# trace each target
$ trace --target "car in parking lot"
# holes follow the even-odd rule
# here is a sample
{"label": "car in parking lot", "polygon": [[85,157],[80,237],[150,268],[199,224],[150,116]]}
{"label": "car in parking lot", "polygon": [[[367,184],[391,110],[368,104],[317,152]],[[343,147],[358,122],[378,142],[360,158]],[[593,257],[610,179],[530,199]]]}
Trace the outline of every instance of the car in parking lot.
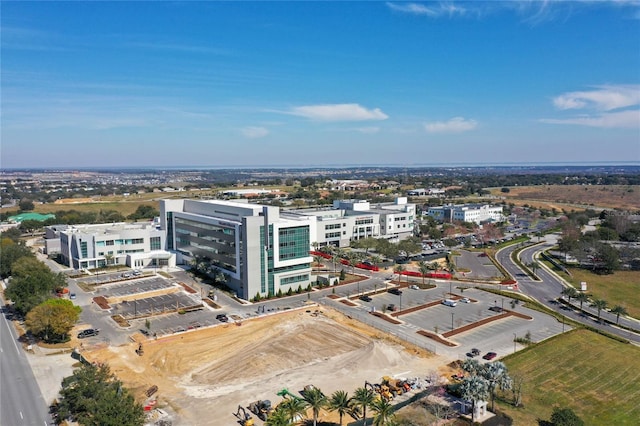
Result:
{"label": "car in parking lot", "polygon": [[228,322],[229,320],[229,319],[226,314],[218,314],[216,317],[216,319],[222,322]]}
{"label": "car in parking lot", "polygon": [[504,310],[499,306],[492,306],[488,308],[490,309],[489,310],[496,312],[501,312]]}
{"label": "car in parking lot", "polygon": [[372,298],[371,297],[367,295],[362,295],[364,296],[360,296],[360,300],[365,301],[363,302],[368,302],[372,301]]}
{"label": "car in parking lot", "polygon": [[420,288],[416,285],[410,285],[409,288],[412,289],[417,290]]}
{"label": "car in parking lot", "polygon": [[78,333],[77,337],[80,339],[89,337],[96,336],[99,334],[99,329],[95,329],[91,328],[89,329],[83,330]]}
{"label": "car in parking lot", "polygon": [[395,311],[397,310],[397,306],[396,308],[395,304],[388,304],[387,306],[387,310],[391,311]]}
{"label": "car in parking lot", "polygon": [[476,348],[472,348],[466,355],[469,357],[473,357],[472,358],[480,355],[480,350]]}
{"label": "car in parking lot", "polygon": [[487,352],[483,357],[483,359],[488,360],[493,360],[498,355],[494,352]]}
{"label": "car in parking lot", "polygon": [[401,295],[402,293],[402,291],[400,289],[396,288],[391,288],[393,289],[389,289],[388,292],[395,295]]}
{"label": "car in parking lot", "polygon": [[462,298],[458,300],[462,303],[471,303],[470,299],[465,297]]}
{"label": "car in parking lot", "polygon": [[76,293],[70,293],[70,299],[76,299]]}

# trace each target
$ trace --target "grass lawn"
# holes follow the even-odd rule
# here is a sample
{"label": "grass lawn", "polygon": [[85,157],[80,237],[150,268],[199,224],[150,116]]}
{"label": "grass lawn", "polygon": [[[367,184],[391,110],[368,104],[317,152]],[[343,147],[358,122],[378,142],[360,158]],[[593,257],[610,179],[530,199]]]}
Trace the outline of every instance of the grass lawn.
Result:
{"label": "grass lawn", "polygon": [[587,282],[587,292],[596,298],[600,298],[606,300],[610,308],[616,305],[624,306],[631,317],[640,318],[640,271],[616,271],[613,274],[603,275],[594,274],[588,270],[576,268],[569,268],[572,278],[562,274],[566,280],[579,290],[582,281]]}
{"label": "grass lawn", "polygon": [[539,420],[549,420],[554,406],[572,408],[584,421],[586,425],[637,425],[640,416],[640,348],[630,344],[624,344],[584,329],[579,329],[548,340],[504,360],[512,376],[517,375],[524,376],[523,407],[517,409],[508,404],[500,402],[500,409],[514,419],[514,425],[537,425]]}

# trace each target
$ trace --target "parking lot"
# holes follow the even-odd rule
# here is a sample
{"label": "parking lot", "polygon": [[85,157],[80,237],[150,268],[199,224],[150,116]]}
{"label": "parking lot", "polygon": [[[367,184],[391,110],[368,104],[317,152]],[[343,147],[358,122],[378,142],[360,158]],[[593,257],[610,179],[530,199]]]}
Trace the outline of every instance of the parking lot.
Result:
{"label": "parking lot", "polygon": [[192,308],[202,305],[201,301],[185,293],[181,292],[127,301],[125,300],[118,304],[112,305],[112,310],[114,314],[119,314],[126,319],[158,315],[174,311],[194,309]]}
{"label": "parking lot", "polygon": [[125,281],[112,284],[104,285],[98,289],[98,293],[106,297],[112,297],[116,298],[125,296],[138,294],[147,292],[167,289],[176,286],[174,282],[158,276],[153,276],[151,277]]}

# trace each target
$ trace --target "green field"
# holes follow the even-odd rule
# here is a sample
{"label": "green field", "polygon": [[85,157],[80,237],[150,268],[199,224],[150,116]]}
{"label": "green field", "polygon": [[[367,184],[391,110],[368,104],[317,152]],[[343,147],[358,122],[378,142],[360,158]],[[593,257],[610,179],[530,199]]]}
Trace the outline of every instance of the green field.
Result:
{"label": "green field", "polygon": [[612,274],[604,275],[595,274],[587,270],[576,268],[569,268],[573,277],[562,276],[579,290],[582,281],[587,282],[587,292],[595,298],[600,298],[606,300],[610,308],[616,305],[620,305],[626,308],[630,316],[640,319],[640,271],[616,271]]}
{"label": "green field", "polygon": [[584,421],[586,425],[637,425],[640,418],[640,349],[630,344],[624,344],[592,332],[580,329],[548,340],[504,360],[512,376],[517,375],[524,376],[523,407],[517,409],[506,403],[500,403],[500,409],[514,419],[514,425],[537,425],[539,420],[549,420],[553,407],[568,407],[574,410]]}

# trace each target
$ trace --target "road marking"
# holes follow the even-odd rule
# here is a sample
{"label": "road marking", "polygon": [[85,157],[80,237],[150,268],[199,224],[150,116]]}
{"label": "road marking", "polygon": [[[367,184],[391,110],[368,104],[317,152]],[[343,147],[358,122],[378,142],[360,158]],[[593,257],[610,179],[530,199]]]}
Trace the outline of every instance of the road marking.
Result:
{"label": "road marking", "polygon": [[21,419],[24,419],[23,414],[21,411],[19,412]]}
{"label": "road marking", "polygon": [[16,352],[20,355],[20,352],[14,338],[13,339],[13,334],[11,329],[9,325],[9,321],[5,319],[5,323],[9,331],[9,333],[12,338],[13,343],[15,348],[16,348]]}

